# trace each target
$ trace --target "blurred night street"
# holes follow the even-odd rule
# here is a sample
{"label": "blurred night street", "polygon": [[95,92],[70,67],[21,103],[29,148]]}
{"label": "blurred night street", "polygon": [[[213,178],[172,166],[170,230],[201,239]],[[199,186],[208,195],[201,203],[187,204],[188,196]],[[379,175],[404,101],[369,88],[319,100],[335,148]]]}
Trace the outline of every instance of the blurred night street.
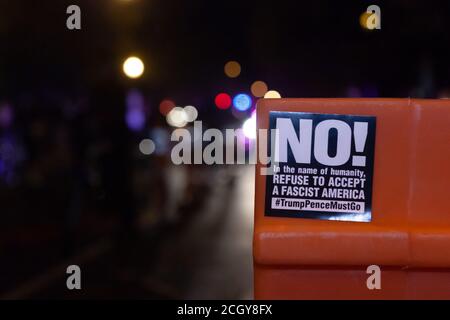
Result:
{"label": "blurred night street", "polygon": [[[258,149],[261,104],[272,101],[276,105],[285,98],[450,98],[450,2],[438,1],[432,5],[422,1],[378,1],[374,3],[383,13],[367,11],[371,1],[282,1],[203,0],[183,1],[142,0],[31,0],[0,0],[0,299],[254,299],[253,235],[255,192],[255,156]],[[81,273],[81,289],[67,285],[69,266],[79,266]]]}
{"label": "blurred night street", "polygon": [[[22,281],[20,287],[3,294],[5,298],[33,298],[37,299],[56,298],[88,298],[181,299],[249,299],[252,295],[252,267],[251,252],[253,197],[252,192],[246,193],[252,187],[254,176],[254,169],[249,166],[222,170],[200,169],[195,174],[199,176],[212,176],[221,182],[210,186],[209,196],[207,201],[191,212],[179,211],[180,215],[193,215],[176,226],[168,226],[157,232],[150,228],[131,240],[106,238],[99,240],[85,246],[82,253],[70,260],[73,263],[78,263],[84,272],[83,291],[79,293],[68,291],[65,284],[64,275],[65,265],[58,269],[58,265],[46,266],[44,260],[53,253],[47,250],[52,247],[50,238],[40,244],[38,261],[43,264],[42,273],[36,271],[36,260],[23,263],[19,275],[17,270],[1,270],[2,277],[2,283],[9,282]],[[23,258],[16,254],[15,259]],[[14,278],[15,274],[21,277]]]}

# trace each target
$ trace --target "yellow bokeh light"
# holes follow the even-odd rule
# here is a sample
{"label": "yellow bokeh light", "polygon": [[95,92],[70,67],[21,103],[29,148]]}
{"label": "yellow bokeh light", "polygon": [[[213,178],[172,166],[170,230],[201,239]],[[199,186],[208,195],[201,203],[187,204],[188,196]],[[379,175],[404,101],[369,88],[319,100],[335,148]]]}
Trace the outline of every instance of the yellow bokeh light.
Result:
{"label": "yellow bokeh light", "polygon": [[252,94],[256,97],[262,97],[268,90],[267,84],[265,82],[261,81],[255,81],[251,86],[251,90]]}
{"label": "yellow bokeh light", "polygon": [[235,78],[239,76],[241,72],[241,68],[240,64],[236,61],[230,61],[226,63],[224,67],[224,71],[227,76],[231,78]]}
{"label": "yellow bokeh light", "polygon": [[143,74],[144,70],[144,64],[140,58],[133,56],[131,56],[126,59],[123,64],[123,70],[124,74],[130,78],[138,78]]}
{"label": "yellow bokeh light", "polygon": [[265,93],[264,98],[281,98],[281,96],[279,92],[275,90],[270,90]]}
{"label": "yellow bokeh light", "polygon": [[367,25],[367,21],[370,15],[369,13],[365,12],[364,12],[360,15],[359,22],[360,22],[360,26],[364,29],[368,29]]}

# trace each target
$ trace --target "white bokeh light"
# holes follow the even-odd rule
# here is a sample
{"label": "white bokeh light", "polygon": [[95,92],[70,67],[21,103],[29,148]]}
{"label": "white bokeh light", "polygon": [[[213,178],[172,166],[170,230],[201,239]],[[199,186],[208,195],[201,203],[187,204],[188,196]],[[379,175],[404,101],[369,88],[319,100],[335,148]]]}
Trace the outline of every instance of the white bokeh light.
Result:
{"label": "white bokeh light", "polygon": [[143,139],[139,144],[139,149],[141,153],[145,155],[149,155],[153,153],[155,150],[155,143],[150,139]]}
{"label": "white bokeh light", "polygon": [[144,64],[140,58],[133,56],[132,57],[128,57],[123,64],[123,70],[126,76],[130,78],[138,78],[143,74],[144,70]]}
{"label": "white bokeh light", "polygon": [[256,139],[256,116],[255,114],[251,114],[253,115],[244,122],[242,127],[244,135],[249,139],[254,140],[252,139]]}
{"label": "white bokeh light", "polygon": [[198,112],[196,108],[193,106],[189,105],[184,107],[184,110],[186,114],[186,119],[188,122],[192,122],[196,120],[198,116]]}
{"label": "white bokeh light", "polygon": [[184,127],[187,123],[187,114],[185,110],[183,108],[179,107],[175,107],[167,114],[166,119],[167,123],[171,126],[176,127]]}

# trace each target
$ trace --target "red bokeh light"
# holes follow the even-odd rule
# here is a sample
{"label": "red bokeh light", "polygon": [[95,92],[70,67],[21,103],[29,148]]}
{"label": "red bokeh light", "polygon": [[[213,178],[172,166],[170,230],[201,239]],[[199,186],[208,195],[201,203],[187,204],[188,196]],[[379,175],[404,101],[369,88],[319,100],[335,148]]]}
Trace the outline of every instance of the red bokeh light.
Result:
{"label": "red bokeh light", "polygon": [[162,115],[166,116],[175,106],[175,102],[169,99],[165,99],[163,100],[162,100],[159,106],[159,110]]}
{"label": "red bokeh light", "polygon": [[228,109],[231,105],[232,101],[230,96],[228,94],[224,93],[219,93],[215,98],[215,103],[218,109]]}

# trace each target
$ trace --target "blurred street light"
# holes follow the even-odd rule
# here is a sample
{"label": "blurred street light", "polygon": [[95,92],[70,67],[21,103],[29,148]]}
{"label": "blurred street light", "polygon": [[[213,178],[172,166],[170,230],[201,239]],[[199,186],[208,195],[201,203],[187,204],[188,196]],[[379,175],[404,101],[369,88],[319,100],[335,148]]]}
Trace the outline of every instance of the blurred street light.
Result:
{"label": "blurred street light", "polygon": [[193,106],[189,105],[184,107],[184,111],[186,115],[186,119],[188,122],[192,122],[196,120],[198,116],[198,112],[196,108]]}
{"label": "blurred street light", "polygon": [[155,143],[150,139],[143,139],[139,144],[139,149],[141,153],[145,155],[149,155],[153,153],[155,150]]}
{"label": "blurred street light", "polygon": [[123,73],[130,78],[134,78],[132,79],[138,78],[143,74],[144,70],[144,64],[140,58],[133,56],[131,56],[126,59],[123,64]]}
{"label": "blurred street light", "polygon": [[179,107],[175,107],[168,113],[166,117],[167,123],[171,126],[180,128],[185,126],[186,125],[188,121],[187,119],[188,117],[185,110],[183,108]]}
{"label": "blurred street light", "polygon": [[241,72],[241,68],[240,64],[236,61],[230,61],[226,63],[224,67],[224,71],[227,76],[231,78],[235,78],[239,76]]}
{"label": "blurred street light", "polygon": [[172,100],[168,99],[163,99],[159,105],[159,110],[162,115],[166,116],[175,106],[175,102]]}
{"label": "blurred street light", "polygon": [[228,94],[224,93],[219,93],[215,98],[215,103],[218,109],[227,109],[231,106],[232,100],[231,102],[231,98]]}
{"label": "blurred street light", "polygon": [[242,127],[244,135],[249,139],[254,140],[252,139],[256,139],[256,113],[253,113],[250,118],[249,118],[244,122]]}
{"label": "blurred street light", "polygon": [[237,94],[233,99],[233,105],[236,109],[240,111],[244,111],[248,110],[251,106],[252,104],[252,100],[250,96],[246,94],[242,93],[241,94]]}
{"label": "blurred street light", "polygon": [[268,90],[267,84],[265,82],[261,81],[255,81],[251,86],[251,90],[252,94],[256,97],[263,97],[264,95]]}
{"label": "blurred street light", "polygon": [[265,93],[264,98],[281,98],[281,96],[279,92],[275,90],[270,90]]}

